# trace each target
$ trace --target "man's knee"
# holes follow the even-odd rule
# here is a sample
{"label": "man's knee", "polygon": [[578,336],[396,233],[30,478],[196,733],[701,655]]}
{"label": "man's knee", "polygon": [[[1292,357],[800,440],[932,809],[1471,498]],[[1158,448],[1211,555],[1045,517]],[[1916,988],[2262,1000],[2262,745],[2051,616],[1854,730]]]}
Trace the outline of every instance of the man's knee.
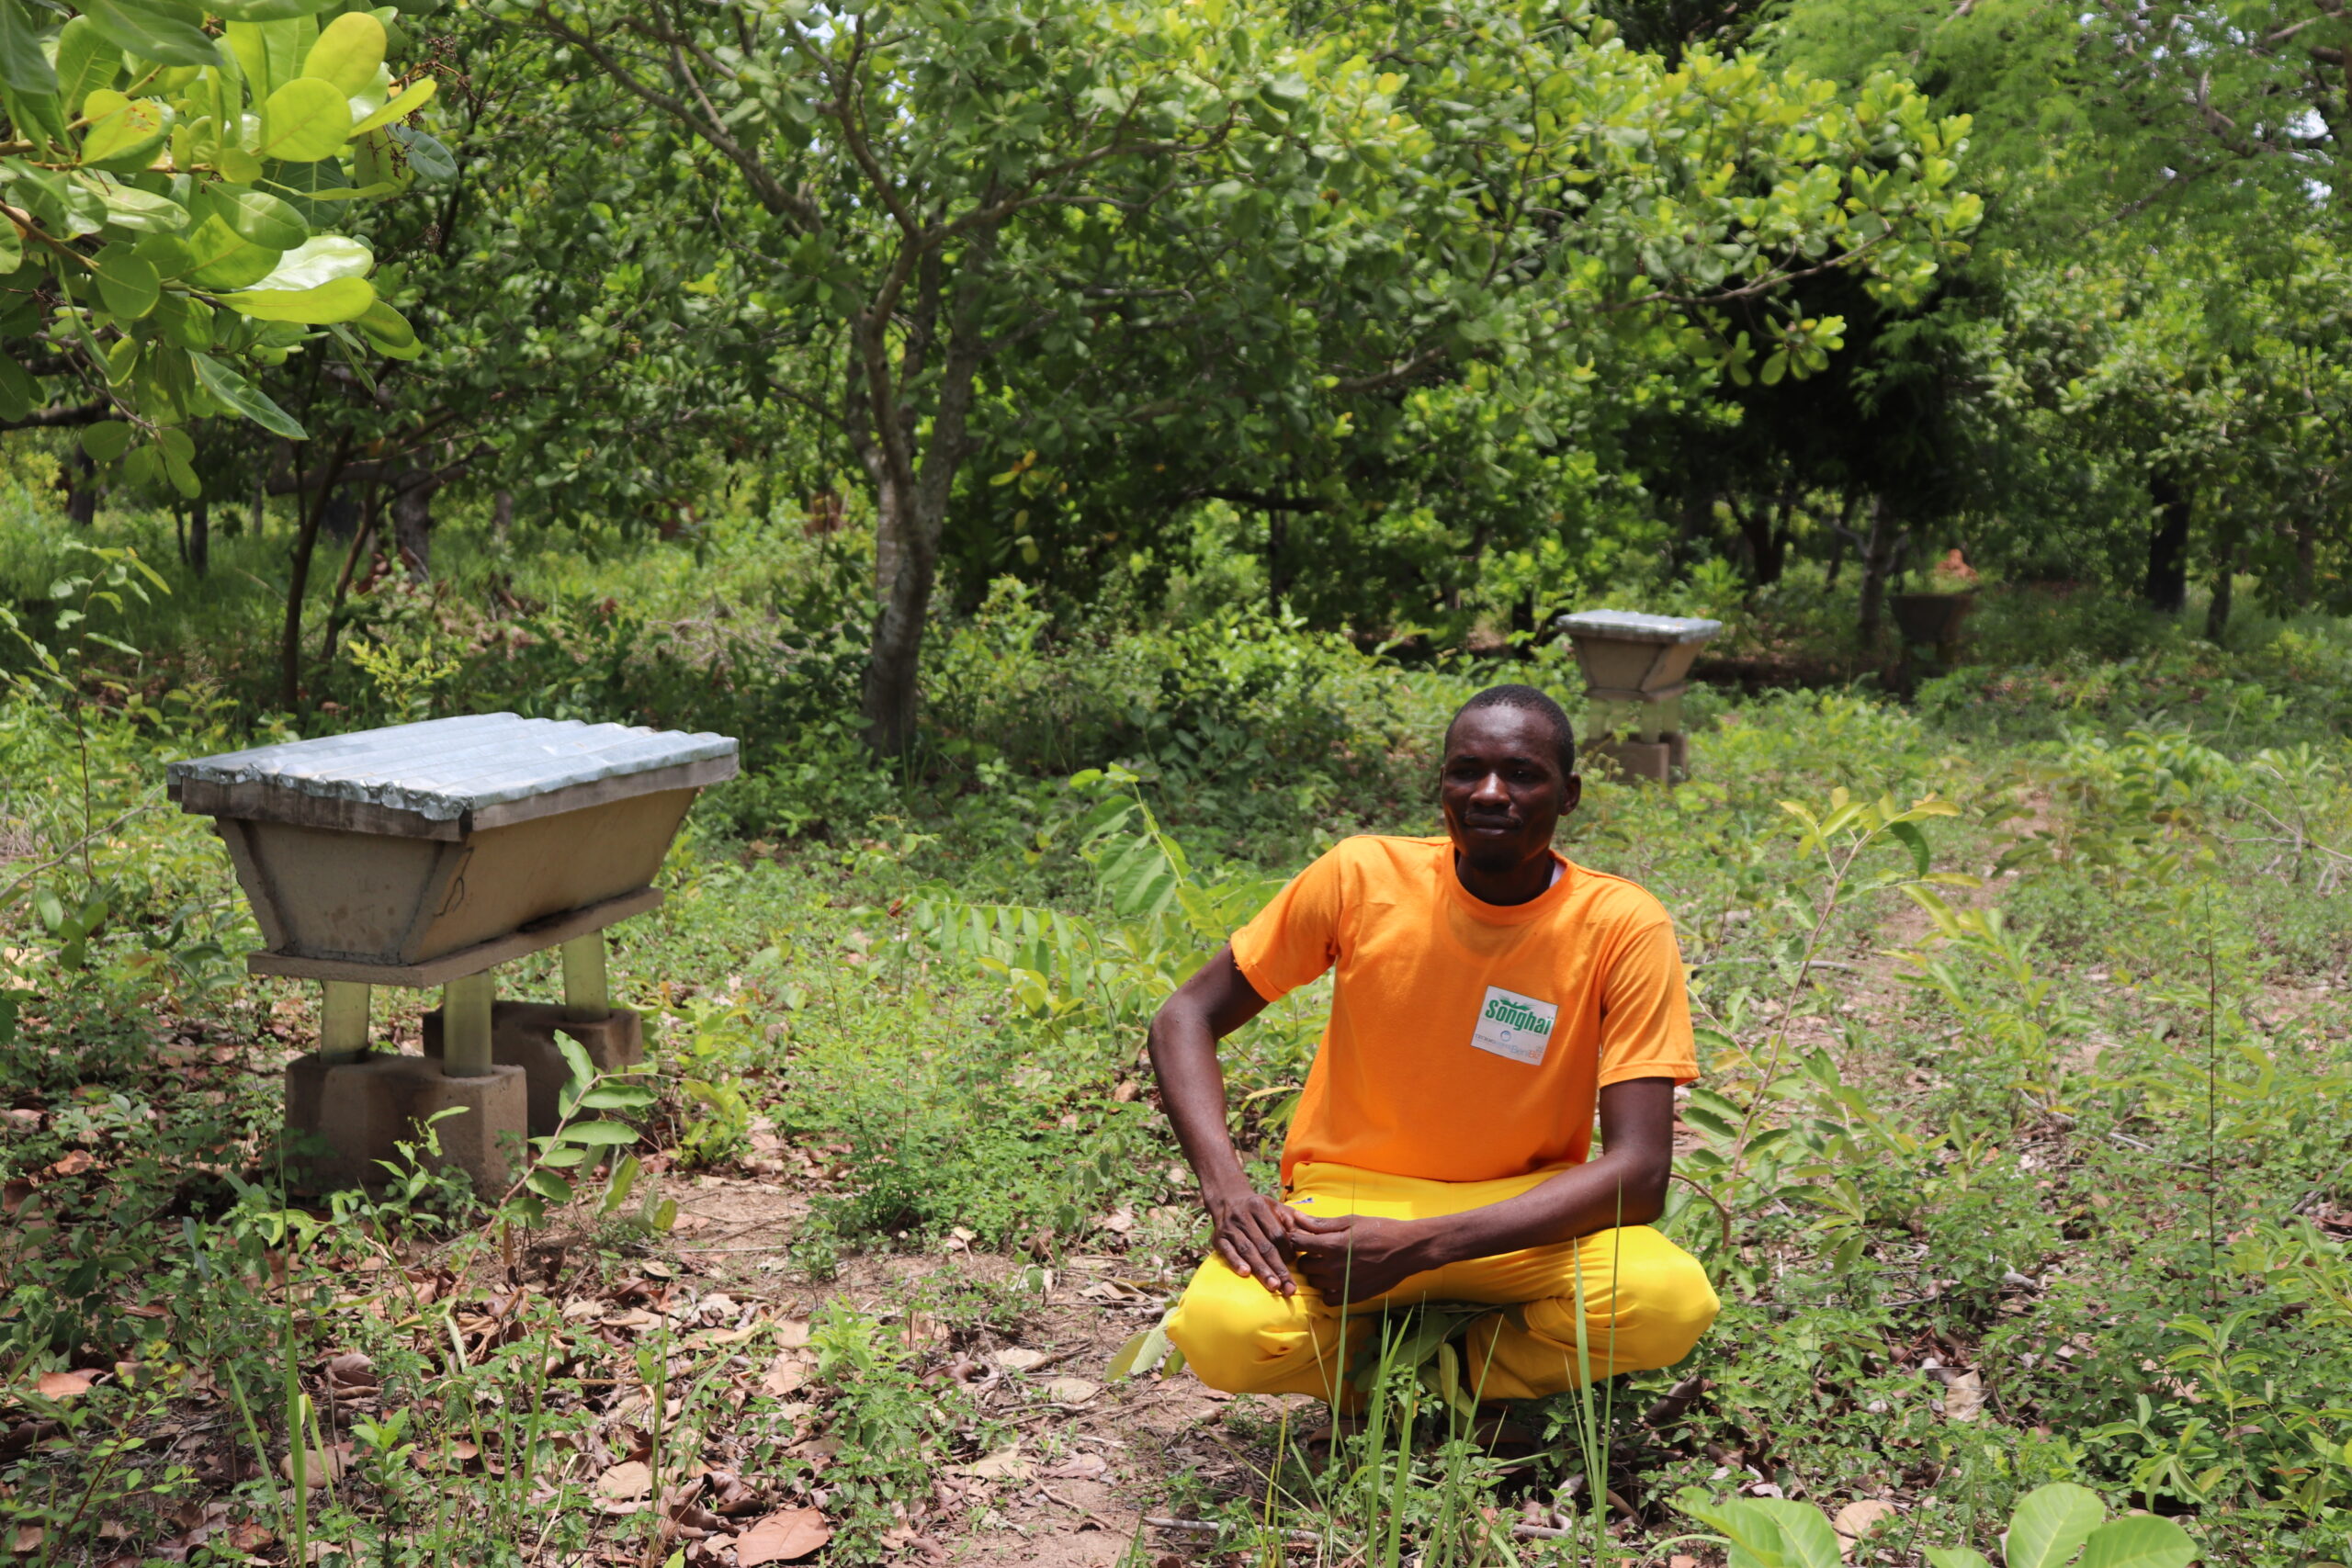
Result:
{"label": "man's knee", "polygon": [[1644,1228],[1644,1242],[1621,1262],[1617,1281],[1621,1311],[1639,1331],[1645,1362],[1651,1367],[1671,1366],[1688,1355],[1715,1319],[1721,1303],[1699,1260],[1660,1235]]}
{"label": "man's knee", "polygon": [[1203,1264],[1165,1325],[1169,1337],[1202,1382],[1223,1393],[1258,1393],[1290,1371],[1298,1357],[1311,1348],[1312,1332],[1306,1307],[1306,1292],[1284,1298],[1241,1276],[1214,1256]]}

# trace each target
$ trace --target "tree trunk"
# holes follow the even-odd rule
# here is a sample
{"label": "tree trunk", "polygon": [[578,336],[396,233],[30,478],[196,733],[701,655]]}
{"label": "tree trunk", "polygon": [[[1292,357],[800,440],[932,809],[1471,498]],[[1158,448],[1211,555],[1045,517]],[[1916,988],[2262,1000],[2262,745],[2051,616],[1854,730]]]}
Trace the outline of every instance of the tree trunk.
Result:
{"label": "tree trunk", "polygon": [[334,455],[322,476],[315,498],[304,508],[295,541],[281,637],[281,706],[289,712],[300,710],[301,690],[300,677],[301,625],[309,570],[321,525],[353,439],[347,430],[339,436]]}
{"label": "tree trunk", "polygon": [[503,544],[508,537],[512,525],[515,505],[514,498],[511,491],[501,489],[495,492],[493,500],[492,521],[493,539]]}
{"label": "tree trunk", "polygon": [[[1290,584],[1285,569],[1287,533],[1286,513],[1276,506],[1266,511],[1266,540],[1264,565],[1267,586],[1267,612],[1270,618],[1279,618],[1282,611],[1282,598]],[[1453,607],[1458,608],[1458,589],[1452,592]]]}
{"label": "tree trunk", "polygon": [[903,564],[904,509],[895,494],[896,487],[886,476],[876,479],[876,499],[875,594],[877,606],[887,604]]}
{"label": "tree trunk", "polygon": [[2237,541],[2233,539],[2223,547],[2216,569],[2206,619],[2204,636],[2206,640],[2218,646],[2223,643],[2233,605],[2233,591],[2239,548]]}
{"label": "tree trunk", "polygon": [[1835,589],[1840,578],[1849,547],[1861,543],[1852,526],[1853,515],[1860,500],[1858,493],[1849,490],[1841,493],[1838,516],[1831,525],[1831,545],[1826,577],[1826,587]]}
{"label": "tree trunk", "polygon": [[1792,502],[1785,489],[1778,501],[1749,509],[1734,502],[1733,511],[1747,559],[1751,584],[1759,587],[1774,586],[1783,575],[1787,540],[1786,518]]}
{"label": "tree trunk", "polygon": [[2150,532],[2144,592],[2149,606],[2165,614],[2178,614],[2186,605],[2188,577],[2188,550],[2191,521],[2191,498],[2171,473],[2160,470],[2150,477],[2150,493],[2156,515]]}
{"label": "tree trunk", "polygon": [[95,461],[85,452],[76,452],[73,466],[73,477],[68,497],[67,514],[70,521],[79,526],[86,528],[93,525],[98,499],[98,489]]}
{"label": "tree trunk", "polygon": [[1894,526],[1883,496],[1873,495],[1871,500],[1871,524],[1860,552],[1861,577],[1857,633],[1858,647],[1867,655],[1876,646],[1883,617],[1887,586],[1907,530]]}
{"label": "tree trunk", "polygon": [[432,507],[433,498],[443,480],[428,467],[404,470],[392,479],[392,498],[390,508],[396,557],[405,565],[413,581],[421,583],[431,581],[432,533],[435,524]]}
{"label": "tree trunk", "polygon": [[909,487],[902,468],[895,480],[876,484],[877,539],[897,538],[897,567],[874,632],[861,704],[868,748],[879,757],[901,757],[914,739],[920,692],[920,655],[930,600],[934,589],[940,538],[955,472],[965,457],[967,423],[982,355],[976,333],[960,329],[949,346],[921,469]]}
{"label": "tree trunk", "polygon": [[210,528],[209,497],[200,493],[188,506],[187,565],[199,579],[209,573]]}

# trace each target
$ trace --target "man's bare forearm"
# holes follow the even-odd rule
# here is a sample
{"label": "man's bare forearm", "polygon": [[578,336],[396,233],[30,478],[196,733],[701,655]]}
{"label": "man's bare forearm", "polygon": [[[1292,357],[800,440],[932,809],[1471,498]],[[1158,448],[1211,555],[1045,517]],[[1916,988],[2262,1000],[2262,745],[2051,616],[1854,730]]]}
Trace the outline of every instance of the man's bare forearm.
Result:
{"label": "man's bare forearm", "polygon": [[1672,1081],[1659,1077],[1613,1085],[1601,1092],[1605,1152],[1587,1164],[1568,1168],[1514,1198],[1456,1214],[1412,1222],[1419,1234],[1413,1250],[1424,1268],[1564,1242],[1618,1226],[1648,1224],[1661,1214],[1671,1166]]}
{"label": "man's bare forearm", "polygon": [[1606,1157],[1563,1172],[1516,1198],[1450,1216],[1415,1223],[1428,1233],[1422,1247],[1429,1268],[1571,1240],[1617,1226],[1646,1224],[1657,1217],[1661,1206],[1634,1190],[1635,1174],[1613,1165]]}
{"label": "man's bare forearm", "polygon": [[1247,1185],[1243,1169],[1229,1135],[1224,1078],[1216,1050],[1217,1041],[1253,1018],[1266,1004],[1243,976],[1227,946],[1174,993],[1157,1013],[1148,1033],[1149,1054],[1166,1110],[1188,1161],[1205,1191]]}
{"label": "man's bare forearm", "polygon": [[1200,1010],[1182,1005],[1181,998],[1163,1009],[1149,1031],[1149,1054],[1167,1113],[1187,1160],[1204,1190],[1245,1181],[1245,1176],[1227,1127],[1227,1105],[1223,1077],[1209,1021]]}

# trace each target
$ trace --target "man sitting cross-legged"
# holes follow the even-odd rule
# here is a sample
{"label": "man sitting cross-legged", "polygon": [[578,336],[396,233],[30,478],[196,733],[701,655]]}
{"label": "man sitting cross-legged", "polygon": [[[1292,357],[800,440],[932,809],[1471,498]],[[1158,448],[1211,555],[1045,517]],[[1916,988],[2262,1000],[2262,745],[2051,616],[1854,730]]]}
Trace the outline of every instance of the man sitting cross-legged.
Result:
{"label": "man sitting cross-legged", "polygon": [[[1449,725],[1441,777],[1445,838],[1352,837],[1310,864],[1161,1008],[1149,1043],[1163,1098],[1215,1224],[1215,1244],[1166,1327],[1203,1381],[1225,1392],[1316,1394],[1340,1404],[1357,1354],[1375,1343],[1383,1307],[1460,1301],[1510,1306],[1475,1324],[1463,1381],[1483,1399],[1535,1398],[1617,1372],[1669,1366],[1688,1353],[1719,1308],[1699,1263],[1654,1229],[1669,1179],[1674,1087],[1697,1074],[1681,966],[1668,914],[1634,883],[1574,865],[1551,850],[1555,826],[1580,800],[1570,726],[1557,705],[1533,687],[1500,686],[1474,696]],[[1280,996],[1335,968],[1331,1012],[1283,1149],[1281,1200],[1251,1190],[1230,1140],[1216,1043]],[[1603,1152],[1589,1158],[1597,1105]]]}

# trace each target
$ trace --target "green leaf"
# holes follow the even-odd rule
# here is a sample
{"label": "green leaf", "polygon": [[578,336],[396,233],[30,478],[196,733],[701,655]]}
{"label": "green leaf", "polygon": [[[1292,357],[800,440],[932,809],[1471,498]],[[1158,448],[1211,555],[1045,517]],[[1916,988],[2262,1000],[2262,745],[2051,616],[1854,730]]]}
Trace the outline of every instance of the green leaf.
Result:
{"label": "green leaf", "polygon": [[2133,1515],[2110,1521],[2090,1533],[2075,1568],[2184,1568],[2198,1558],[2200,1550],[2183,1528],[2172,1520],[2150,1515]]}
{"label": "green leaf", "polygon": [[130,98],[109,87],[90,91],[85,102],[84,116],[89,122],[82,136],[81,157],[84,164],[132,171],[145,166],[169,133],[174,119],[168,106],[154,98]]}
{"label": "green leaf", "polygon": [[614,1111],[642,1110],[653,1104],[658,1097],[655,1091],[650,1089],[607,1083],[592,1089],[580,1097],[576,1104],[582,1109]]}
{"label": "green leaf", "polygon": [[640,1165],[636,1156],[630,1155],[620,1159],[613,1168],[598,1207],[599,1217],[608,1216],[616,1212],[632,1190],[640,1171]]}
{"label": "green leaf", "polygon": [[138,320],[153,310],[160,296],[160,280],[154,265],[134,254],[129,245],[110,245],[96,258],[96,275],[100,297],[107,310],[121,320]]}
{"label": "green leaf", "polygon": [[375,349],[388,357],[412,361],[422,354],[422,349],[413,327],[398,311],[379,299],[355,322]]}
{"label": "green leaf", "polygon": [[130,423],[118,420],[107,420],[85,426],[81,433],[80,444],[85,453],[96,462],[110,463],[120,457],[128,448],[135,433]]}
{"label": "green leaf", "polygon": [[415,175],[428,183],[442,184],[456,179],[458,170],[454,155],[435,137],[408,126],[393,126],[389,131],[401,145]]}
{"label": "green leaf", "polygon": [[348,97],[361,94],[376,85],[377,73],[384,61],[389,39],[383,24],[366,11],[343,14],[322,28],[300,68],[302,77],[329,81]]}
{"label": "green leaf", "polygon": [[567,1091],[575,1098],[588,1088],[598,1076],[594,1063],[579,1042],[565,1034],[558,1033],[554,1041],[568,1070]]}
{"label": "green leaf", "polygon": [[539,1156],[540,1164],[550,1168],[571,1168],[585,1164],[589,1150],[582,1146],[559,1143],[546,1149]]}
{"label": "green leaf", "polygon": [[191,353],[190,359],[201,385],[221,404],[273,434],[295,440],[308,439],[303,427],[237,372],[203,353]]}
{"label": "green leaf", "polygon": [[254,286],[255,290],[308,291],[337,280],[365,277],[373,268],[375,258],[367,244],[345,236],[325,233],[311,238],[284,254],[272,271]]}
{"label": "green leaf", "polygon": [[109,221],[118,228],[144,234],[172,233],[185,229],[191,220],[187,210],[171,198],[116,181],[106,181],[103,186],[102,197]]}
{"label": "green leaf", "polygon": [[21,0],[0,0],[0,81],[14,90],[26,94],[55,96],[61,88],[57,73],[41,49],[40,36]]}
{"label": "green leaf", "polygon": [[13,222],[0,221],[0,275],[11,275],[19,270],[23,264],[22,235]]}
{"label": "green leaf", "polygon": [[1171,1347],[1162,1323],[1133,1337],[1124,1343],[1108,1364],[1104,1375],[1107,1382],[1150,1372],[1165,1359]]}
{"label": "green leaf", "polygon": [[[348,134],[355,137],[386,127],[404,118],[431,100],[436,90],[435,79],[425,77],[409,85],[382,107],[353,126]],[[420,173],[429,178],[438,178],[446,176],[429,174],[420,166]],[[454,175],[454,164],[450,164],[450,173]]]}
{"label": "green leaf", "polygon": [[183,434],[175,430],[168,430],[164,433],[165,442],[161,450],[165,475],[176,491],[185,499],[195,500],[202,494],[202,484],[193,467],[190,456],[178,450],[170,444],[169,437]]}
{"label": "green leaf", "polygon": [[1930,1547],[1926,1549],[1926,1555],[1932,1568],[1992,1568],[1990,1564],[1983,1555],[1973,1549],[1963,1547],[1957,1548]]}
{"label": "green leaf", "polygon": [[2097,1495],[2079,1485],[2059,1483],[2041,1486],[2019,1501],[2013,1513],[2003,1548],[2007,1568],[2057,1568],[2069,1562],[2106,1516],[2106,1508]]}
{"label": "green leaf", "polygon": [[1838,1539],[1827,1519],[1816,1506],[1789,1499],[1752,1499],[1780,1526],[1788,1568],[1840,1568],[1841,1557]]}
{"label": "green leaf", "polygon": [[209,289],[233,289],[246,288],[267,276],[280,262],[281,253],[254,245],[234,233],[218,215],[204,216],[184,236],[186,258],[174,265],[159,255],[150,255],[164,276],[185,276],[191,282]]}
{"label": "green leaf", "polygon": [[310,289],[294,290],[261,288],[221,295],[221,302],[242,314],[258,320],[297,322],[314,325],[357,321],[377,300],[373,287],[365,278],[346,277]]}
{"label": "green leaf", "polygon": [[310,228],[300,211],[282,198],[250,188],[218,187],[209,195],[205,210],[217,216],[237,236],[254,244],[279,252],[293,252],[311,239]]}
{"label": "green leaf", "polygon": [[346,98],[333,83],[303,75],[285,84],[270,95],[264,107],[261,141],[254,151],[259,157],[296,163],[313,163],[336,155],[354,129]]}
{"label": "green leaf", "polygon": [[0,353],[0,418],[13,423],[27,418],[39,397],[38,386],[21,365],[11,356]]}
{"label": "green leaf", "polygon": [[587,1146],[614,1146],[635,1144],[640,1135],[635,1129],[623,1122],[599,1120],[572,1123],[565,1128],[562,1136],[570,1142]]}
{"label": "green leaf", "polygon": [[60,82],[59,93],[67,115],[79,117],[90,92],[113,86],[122,68],[121,51],[100,33],[88,17],[77,16],[65,23],[59,35],[55,67]]}
{"label": "green leaf", "polygon": [[526,1179],[526,1185],[528,1190],[551,1202],[561,1204],[570,1202],[573,1192],[569,1183],[550,1171],[541,1168],[533,1170]]}
{"label": "green leaf", "polygon": [[1923,877],[1929,874],[1932,863],[1928,843],[1921,830],[1912,823],[1901,821],[1888,823],[1886,830],[1908,848],[1914,860],[1917,874]]}
{"label": "green leaf", "polygon": [[256,23],[292,19],[313,15],[334,4],[336,0],[210,0],[209,9],[229,22]]}
{"label": "green leaf", "polygon": [[271,92],[298,74],[299,57],[305,45],[305,28],[298,20],[280,18],[256,22],[230,20],[225,28],[226,39],[237,58],[254,100],[265,100]]}
{"label": "green leaf", "polygon": [[1715,1502],[1695,1488],[1686,1488],[1677,1495],[1677,1505],[1682,1511],[1723,1534],[1731,1546],[1730,1560],[1733,1568],[1793,1568],[1779,1523],[1762,1507],[1759,1500],[1733,1497]]}
{"label": "green leaf", "polygon": [[84,0],[78,7],[104,37],[128,53],[153,62],[173,65],[219,66],[224,63],[212,40],[203,32],[201,10],[183,0]]}

